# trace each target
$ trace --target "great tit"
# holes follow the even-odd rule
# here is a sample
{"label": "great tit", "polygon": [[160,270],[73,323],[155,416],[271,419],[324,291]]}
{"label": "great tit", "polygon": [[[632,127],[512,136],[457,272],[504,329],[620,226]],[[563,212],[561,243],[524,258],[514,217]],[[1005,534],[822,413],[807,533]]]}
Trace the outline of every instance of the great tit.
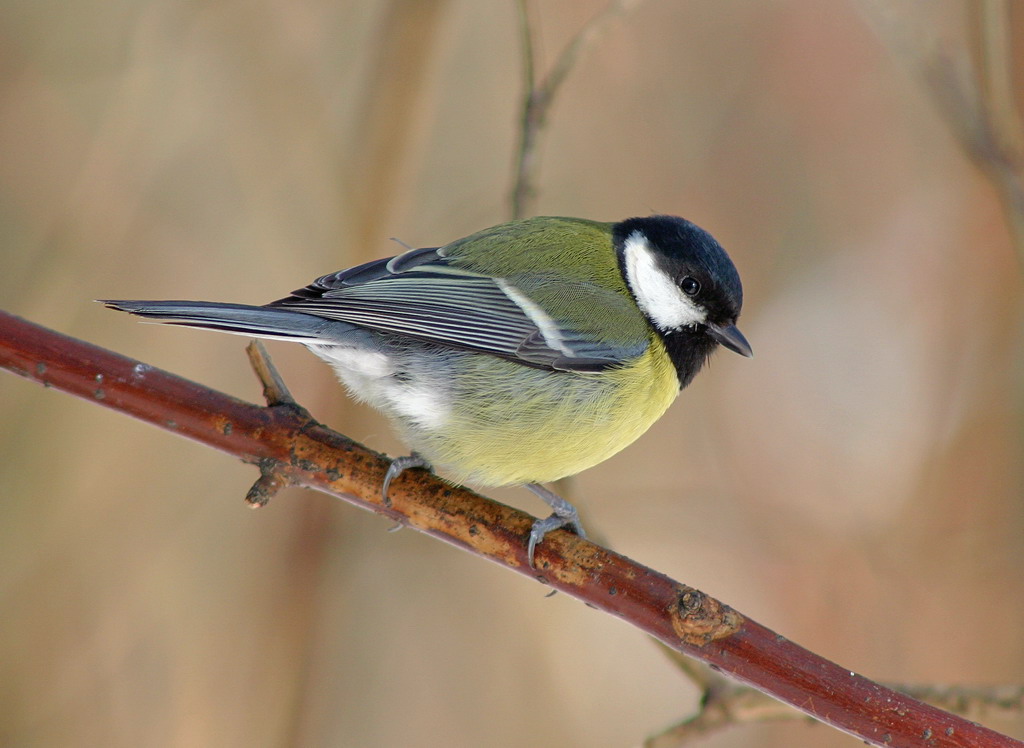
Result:
{"label": "great tit", "polygon": [[326,275],[286,297],[262,306],[186,301],[106,300],[108,307],[175,324],[298,342],[331,365],[352,396],[388,415],[414,454],[393,461],[382,491],[403,470],[413,466],[445,468],[457,482],[485,486],[524,485],[550,504],[554,514],[533,524],[527,549],[531,566],[536,546],[549,531],[565,526],[584,536],[575,507],[539,484],[570,476],[605,460],[633,442],[662,415],[719,344],[746,357],[752,349],[735,324],[742,308],[741,278],[725,251],[710,234],[683,218],[660,215],[607,223],[568,217],[539,217],[496,225],[438,248],[421,248]]}

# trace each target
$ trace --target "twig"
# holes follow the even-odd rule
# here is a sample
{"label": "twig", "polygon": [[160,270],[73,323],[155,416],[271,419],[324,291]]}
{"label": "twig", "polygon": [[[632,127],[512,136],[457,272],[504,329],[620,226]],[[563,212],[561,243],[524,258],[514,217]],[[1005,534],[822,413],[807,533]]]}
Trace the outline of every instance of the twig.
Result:
{"label": "twig", "polygon": [[548,74],[537,83],[534,46],[534,35],[529,12],[529,0],[516,0],[526,92],[523,101],[520,117],[520,138],[517,153],[514,184],[511,196],[511,213],[514,220],[529,214],[529,202],[536,196],[537,146],[539,137],[547,122],[548,112],[556,94],[584,52],[601,38],[615,19],[633,10],[643,0],[613,0],[582,27],[561,52]]}
{"label": "twig", "polygon": [[1012,74],[1012,55],[1010,29],[1010,4],[1005,0],[984,0],[980,5],[974,4],[974,11],[980,14],[981,39],[979,53],[978,75],[982,94],[982,109],[976,115],[983,123],[982,130],[987,136],[988,143],[979,144],[983,149],[974,155],[997,185],[1020,259],[1024,263],[1024,131],[1018,111]]}
{"label": "twig", "polygon": [[[262,384],[264,398],[269,407],[283,407],[291,409],[297,417],[311,423],[312,419],[307,411],[295,401],[260,340],[253,340],[245,348],[255,374]],[[285,470],[284,464],[271,458],[264,458],[258,462],[261,474],[246,495],[245,501],[254,508],[264,507],[279,491],[292,483]]]}
{"label": "twig", "polygon": [[379,491],[390,461],[287,407],[257,407],[146,365],[0,312],[0,366],[21,376],[133,416],[218,449],[250,463],[274,460],[274,471],[295,484],[318,490],[393,519],[520,573],[531,576],[591,606],[625,620],[674,649],[702,661],[819,719],[878,746],[918,746],[924,733],[931,735],[929,746],[1020,747],[1024,744],[876,684],[804,649],[701,592],[564,531],[552,532],[538,549],[535,570],[527,564],[526,544],[533,517],[450,484],[424,471],[407,471],[392,485],[386,506]]}
{"label": "twig", "polygon": [[[778,721],[813,721],[807,715],[749,686],[729,680],[705,666],[664,647],[667,656],[695,682],[701,686],[702,696],[699,711],[645,741],[644,748],[676,748],[691,744],[714,733],[742,725]],[[1020,715],[1024,710],[1024,686],[966,687],[959,686],[901,685],[887,686],[895,690],[969,719],[981,719],[995,714]],[[924,746],[934,736],[922,734]]]}
{"label": "twig", "polygon": [[[547,122],[548,111],[557,92],[586,48],[597,42],[614,19],[627,13],[639,5],[643,0],[614,0],[581,28],[565,47],[541,85],[537,84],[534,32],[529,10],[529,0],[517,0],[516,4],[525,90],[520,118],[520,137],[516,157],[514,186],[511,195],[511,219],[520,219],[533,212],[528,206],[536,196],[537,151],[539,138]],[[570,499],[575,492],[575,482],[570,475],[555,482],[556,493]]]}
{"label": "twig", "polygon": [[245,502],[254,508],[260,508],[267,505],[272,498],[282,489],[292,484],[285,470],[285,464],[273,459],[266,458],[257,462],[261,474],[246,494]]}
{"label": "twig", "polygon": [[1005,0],[984,0],[974,8],[979,14],[981,37],[979,50],[983,98],[994,122],[1000,123],[997,129],[1001,141],[1017,161],[1024,155],[1024,132],[1017,106],[1012,72],[1013,68],[1012,46],[1009,3]]}
{"label": "twig", "polygon": [[691,717],[646,740],[643,748],[675,748],[693,744],[699,739],[724,730],[742,725],[778,721],[803,721],[813,724],[814,720],[809,716],[750,687],[730,681],[715,674],[717,688],[706,693],[698,712]]}
{"label": "twig", "polygon": [[[921,77],[937,108],[967,154],[994,184],[1000,197],[1020,262],[1024,265],[1024,131],[1018,111],[1013,79],[1009,12],[1011,4],[1006,0],[984,0],[963,5],[979,32],[974,56],[964,44],[945,44],[930,36],[931,26],[926,18],[905,18],[906,13],[881,0],[859,0],[862,11],[893,51]],[[916,7],[928,9],[928,3]]]}
{"label": "twig", "polygon": [[267,404],[271,406],[280,405],[298,406],[272,361],[263,344],[258,340],[253,340],[246,346],[246,351],[255,374],[263,386],[263,394]]}

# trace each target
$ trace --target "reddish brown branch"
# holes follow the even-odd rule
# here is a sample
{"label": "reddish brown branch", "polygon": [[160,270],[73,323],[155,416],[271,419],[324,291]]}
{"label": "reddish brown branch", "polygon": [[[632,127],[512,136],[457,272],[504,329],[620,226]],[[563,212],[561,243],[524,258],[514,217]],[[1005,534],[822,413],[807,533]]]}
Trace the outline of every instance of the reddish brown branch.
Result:
{"label": "reddish brown branch", "polygon": [[532,575],[574,598],[624,619],[668,645],[848,733],[880,746],[1024,746],[1012,739],[878,685],[796,645],[705,594],[564,531],[551,533],[537,550],[537,570],[526,564],[526,541],[532,521],[531,516],[442,481],[424,471],[408,471],[393,484],[386,506],[379,492],[388,460],[319,424],[292,404],[257,407],[146,365],[0,312],[0,366],[27,378],[126,413],[263,467],[256,489],[271,493],[284,482],[313,488],[390,517],[523,574]]}

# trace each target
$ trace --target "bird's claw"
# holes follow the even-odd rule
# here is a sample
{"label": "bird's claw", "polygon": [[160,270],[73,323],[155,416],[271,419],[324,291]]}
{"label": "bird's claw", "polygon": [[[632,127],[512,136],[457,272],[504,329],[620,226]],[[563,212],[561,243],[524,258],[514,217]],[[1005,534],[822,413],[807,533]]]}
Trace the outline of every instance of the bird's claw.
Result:
{"label": "bird's claw", "polygon": [[553,510],[553,514],[546,518],[535,521],[531,528],[527,549],[527,555],[529,566],[534,568],[534,555],[536,547],[543,539],[546,534],[554,530],[565,527],[573,531],[579,537],[585,539],[586,535],[579,518],[576,508],[568,501],[546,488],[538,484],[525,484],[528,489],[547,503]]}
{"label": "bird's claw", "polygon": [[382,485],[382,494],[385,504],[389,504],[388,494],[392,481],[408,469],[419,468],[430,470],[432,466],[427,460],[415,452],[410,455],[394,458],[387,470]]}
{"label": "bird's claw", "polygon": [[534,567],[534,555],[536,547],[548,533],[554,530],[565,528],[572,530],[579,538],[586,539],[586,534],[574,509],[571,516],[562,516],[555,513],[546,518],[537,520],[532,524],[527,549],[527,555],[529,566]]}

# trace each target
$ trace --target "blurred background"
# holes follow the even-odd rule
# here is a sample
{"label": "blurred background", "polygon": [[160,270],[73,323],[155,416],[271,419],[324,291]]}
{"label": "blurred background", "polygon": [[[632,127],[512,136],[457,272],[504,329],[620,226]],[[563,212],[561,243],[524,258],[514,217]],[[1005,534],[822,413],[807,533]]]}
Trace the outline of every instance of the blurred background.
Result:
{"label": "blurred background", "polygon": [[[713,232],[742,272],[747,297],[741,324],[757,357],[719,354],[662,421],[629,450],[580,476],[572,486],[587,527],[616,550],[709,593],[843,666],[884,682],[1019,684],[1024,667],[1024,502],[1022,498],[1022,266],[995,186],[971,160],[920,75],[921,58],[970,61],[978,33],[973,2],[644,2],[579,58],[549,115],[530,212],[613,220],[656,212],[680,213]],[[228,457],[102,408],[0,374],[0,744],[16,746],[631,746],[697,709],[698,692],[642,633],[537,584],[411,531],[387,533],[390,522],[314,492],[286,491],[257,513],[241,501],[257,471]],[[0,307],[254,402],[261,398],[238,337],[145,325],[93,303],[94,298],[185,298],[264,303],[331,271],[411,246],[437,245],[508,218],[523,78],[516,6],[509,0],[275,0],[202,2],[185,0],[0,1]],[[382,420],[346,398],[329,370],[298,345],[271,344],[271,352],[298,399],[333,428],[392,454],[404,453]],[[603,0],[532,4],[540,73],[603,4]],[[777,724],[734,729],[706,740],[706,746],[859,746],[825,726]],[[493,494],[537,515],[546,509],[521,489]],[[1024,738],[1024,719],[989,714],[982,722]],[[1024,41],[1024,13],[1013,14],[1010,39]]]}

